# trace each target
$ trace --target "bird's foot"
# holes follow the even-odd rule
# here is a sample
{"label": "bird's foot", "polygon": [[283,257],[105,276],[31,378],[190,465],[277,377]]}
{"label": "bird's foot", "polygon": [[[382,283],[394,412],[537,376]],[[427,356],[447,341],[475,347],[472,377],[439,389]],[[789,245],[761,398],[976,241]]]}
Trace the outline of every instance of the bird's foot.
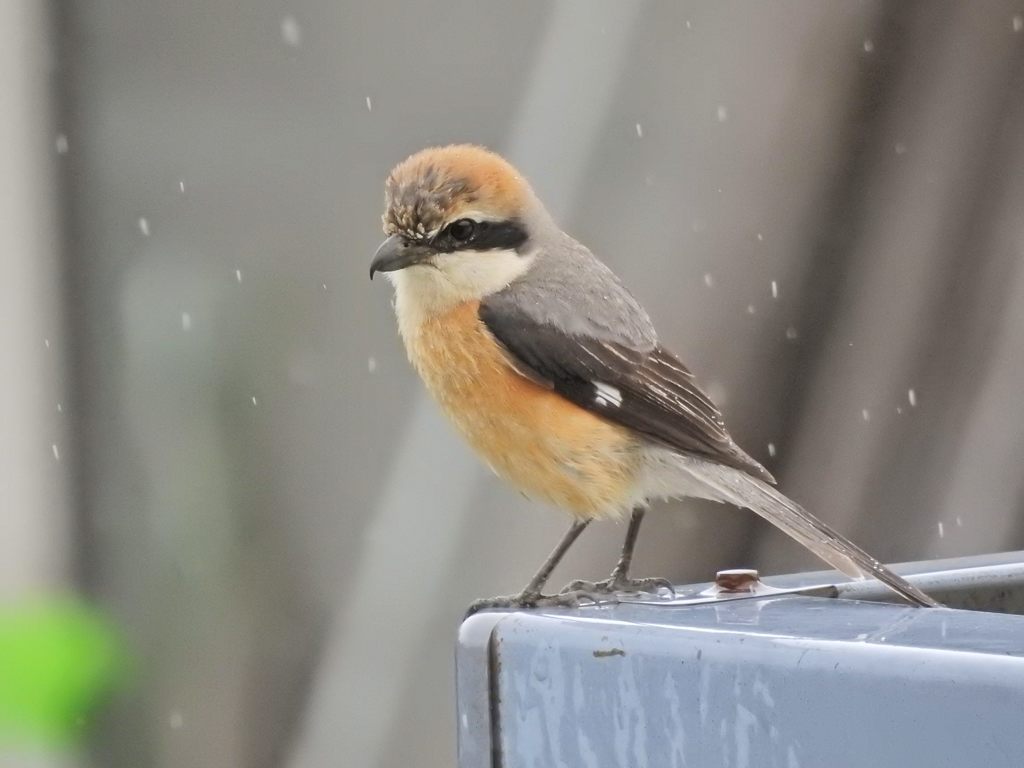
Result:
{"label": "bird's foot", "polygon": [[545,595],[538,592],[533,593],[525,591],[516,595],[492,597],[479,599],[471,603],[466,613],[466,618],[483,610],[496,609],[520,609],[554,607],[578,607],[582,604],[587,603],[593,604],[600,602],[591,593],[584,591],[563,590],[556,595]]}
{"label": "bird's foot", "polygon": [[580,594],[589,595],[596,603],[602,597],[606,598],[619,593],[641,593],[656,594],[661,590],[667,590],[674,599],[675,591],[671,582],[667,579],[654,577],[648,578],[630,578],[620,573],[614,573],[607,579],[596,582],[578,580],[571,582],[562,589],[560,594]]}

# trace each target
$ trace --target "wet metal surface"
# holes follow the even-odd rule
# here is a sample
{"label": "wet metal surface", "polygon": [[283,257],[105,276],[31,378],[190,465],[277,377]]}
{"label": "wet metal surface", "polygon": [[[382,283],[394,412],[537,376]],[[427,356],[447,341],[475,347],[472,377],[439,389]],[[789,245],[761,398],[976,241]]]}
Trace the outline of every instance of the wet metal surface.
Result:
{"label": "wet metal surface", "polygon": [[[706,584],[680,589],[678,601],[591,606],[574,610],[478,615],[463,624],[458,652],[460,768],[577,768],[766,767],[969,766],[1024,767],[1024,617],[990,612],[915,608],[886,603],[839,600],[788,593],[719,598],[699,597]],[[947,572],[944,582],[952,596],[992,583],[1011,595],[1020,588],[1006,559],[963,568],[959,581]],[[764,580],[786,590],[800,586],[800,576]]]}

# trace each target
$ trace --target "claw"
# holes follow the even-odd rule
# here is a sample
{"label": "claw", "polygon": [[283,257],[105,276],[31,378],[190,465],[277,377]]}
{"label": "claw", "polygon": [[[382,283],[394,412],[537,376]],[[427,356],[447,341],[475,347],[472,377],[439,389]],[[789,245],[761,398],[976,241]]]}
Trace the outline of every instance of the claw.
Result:
{"label": "claw", "polygon": [[618,590],[619,591],[633,592],[656,593],[660,590],[667,590],[670,594],[673,600],[676,596],[676,592],[672,583],[667,579],[656,577],[633,579],[627,580],[627,586]]}
{"label": "claw", "polygon": [[564,590],[554,595],[545,595],[538,593],[522,593],[515,595],[479,599],[470,604],[466,613],[466,618],[483,610],[494,609],[523,609],[543,607],[578,607],[583,603],[597,604],[601,601],[591,593],[585,590]]}
{"label": "claw", "polygon": [[658,577],[633,579],[616,574],[609,578],[598,582],[590,582],[582,580],[577,580],[569,583],[561,590],[559,594],[578,593],[584,593],[594,596],[611,596],[617,593],[655,593],[661,589],[667,589],[673,598],[677,595],[672,584],[669,580]]}
{"label": "claw", "polygon": [[532,594],[524,592],[516,595],[500,596],[488,598],[483,598],[473,601],[468,608],[466,614],[467,618],[483,610],[492,609],[521,609],[534,607],[542,596],[538,594]]}
{"label": "claw", "polygon": [[562,588],[558,594],[564,594],[574,592],[580,592],[595,593],[601,591],[597,583],[583,580],[574,580]]}

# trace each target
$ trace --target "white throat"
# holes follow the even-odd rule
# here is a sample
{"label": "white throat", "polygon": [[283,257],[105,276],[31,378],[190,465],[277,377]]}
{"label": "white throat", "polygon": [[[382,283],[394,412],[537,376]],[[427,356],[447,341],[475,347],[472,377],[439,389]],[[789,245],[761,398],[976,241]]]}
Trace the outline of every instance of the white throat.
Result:
{"label": "white throat", "polygon": [[504,289],[514,280],[527,272],[535,258],[535,253],[523,255],[511,250],[492,251],[462,251],[434,256],[431,264],[416,265],[387,275],[395,287],[396,295],[395,307],[400,332],[404,338],[410,338],[424,321],[466,302],[478,300]]}

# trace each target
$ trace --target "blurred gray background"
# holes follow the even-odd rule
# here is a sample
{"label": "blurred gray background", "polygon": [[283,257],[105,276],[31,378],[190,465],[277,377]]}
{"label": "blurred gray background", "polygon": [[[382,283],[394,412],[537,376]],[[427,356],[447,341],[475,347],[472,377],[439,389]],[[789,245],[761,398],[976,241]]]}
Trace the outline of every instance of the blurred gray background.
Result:
{"label": "blurred gray background", "polygon": [[[955,2],[367,2],[200,0],[12,0],[3,4],[2,243],[0,350],[3,360],[1,476],[6,505],[0,548],[1,595],[76,588],[114,616],[136,659],[137,675],[104,715],[83,763],[110,768],[149,766],[452,766],[454,758],[452,646],[463,608],[472,598],[519,589],[563,530],[565,520],[499,484],[460,444],[416,382],[396,336],[388,285],[367,282],[367,266],[379,239],[384,177],[393,164],[424,145],[473,140],[505,153],[527,175],[560,222],[618,271],[722,408],[737,439],[779,477],[782,488],[884,560],[896,561],[1024,548],[1024,1]],[[640,537],[637,574],[703,581],[721,567],[755,566],[772,573],[820,567],[747,512],[684,502],[658,509]],[[623,527],[608,523],[589,531],[553,580],[601,576],[612,566]]]}

